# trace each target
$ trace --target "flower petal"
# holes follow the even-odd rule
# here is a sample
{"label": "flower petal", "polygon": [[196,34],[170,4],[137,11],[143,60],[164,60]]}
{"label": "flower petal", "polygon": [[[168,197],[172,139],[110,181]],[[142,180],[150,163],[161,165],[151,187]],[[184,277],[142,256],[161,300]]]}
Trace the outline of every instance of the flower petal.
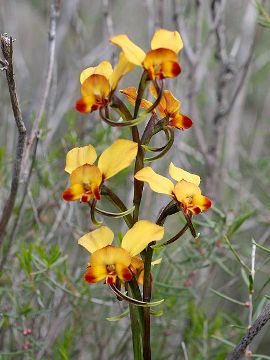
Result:
{"label": "flower petal", "polygon": [[121,264],[116,264],[115,267],[116,273],[119,278],[123,281],[130,281],[132,279],[133,275],[129,268]]}
{"label": "flower petal", "polygon": [[199,207],[201,211],[205,211],[211,207],[211,201],[208,197],[201,195],[195,195],[193,199],[194,204]]}
{"label": "flower petal", "polygon": [[91,95],[83,97],[78,100],[77,101],[75,105],[76,110],[82,113],[90,112],[95,110],[95,104],[96,100],[94,96],[91,93]]}
{"label": "flower petal", "polygon": [[136,273],[141,271],[144,267],[144,262],[139,257],[135,256],[133,256],[131,260],[131,263],[130,267],[132,271],[132,272],[136,274]]}
{"label": "flower petal", "polygon": [[113,71],[113,72],[110,77],[109,80],[111,87],[112,90],[114,90],[117,86],[122,77],[132,70],[135,66],[135,65],[128,61],[124,53],[122,51],[119,56],[119,60]]}
{"label": "flower petal", "polygon": [[175,117],[170,118],[169,125],[175,128],[182,129],[188,129],[192,126],[193,122],[192,121],[189,117],[179,113],[174,116]]}
{"label": "flower petal", "polygon": [[101,227],[84,235],[78,240],[78,244],[82,246],[91,253],[92,253],[102,248],[112,244],[114,236],[113,232],[112,231],[109,227],[105,226],[101,226]]}
{"label": "flower petal", "polygon": [[88,267],[86,273],[85,271],[84,277],[85,281],[91,284],[91,283],[95,283],[104,279],[107,275],[107,271],[106,266],[100,265],[102,266],[90,266]]}
{"label": "flower petal", "polygon": [[131,257],[130,255],[125,249],[109,245],[105,247],[96,251],[91,255],[90,260],[90,264],[91,266],[104,265],[106,266],[111,265],[121,264],[127,267],[130,265],[131,261]]}
{"label": "flower petal", "polygon": [[[129,102],[134,106],[137,98],[137,91],[135,87],[128,87],[119,91],[126,96]],[[149,108],[152,106],[152,102],[149,101],[145,99],[142,99],[141,101],[140,108],[148,109]]]}
{"label": "flower petal", "polygon": [[166,111],[169,116],[170,117],[179,112],[180,106],[180,101],[176,98],[173,95],[169,90],[164,90],[163,95],[163,97],[166,103],[166,108],[165,106]]}
{"label": "flower petal", "polygon": [[146,56],[143,63],[144,68],[146,69],[151,80],[158,79],[163,79],[167,77],[176,77],[181,71],[180,65],[178,63],[178,58],[176,53],[168,49],[161,48],[155,50],[149,51]]}
{"label": "flower petal", "polygon": [[200,178],[198,175],[190,173],[178,167],[176,167],[171,161],[169,168],[169,173],[172,178],[178,182],[182,181],[180,180],[184,180],[187,182],[189,182],[199,186],[200,182]]}
{"label": "flower petal", "polygon": [[164,48],[169,49],[177,53],[183,48],[183,42],[180,35],[177,31],[171,31],[164,29],[160,29],[155,32],[155,33],[151,41],[151,49],[154,50],[160,48]]}
{"label": "flower petal", "polygon": [[127,35],[123,34],[121,34],[111,38],[110,41],[115,45],[119,46],[122,50],[126,56],[127,60],[133,64],[141,66],[142,63],[145,57],[145,53],[141,48],[136,45],[129,39]]}
{"label": "flower petal", "polygon": [[165,177],[160,175],[153,171],[154,170],[150,167],[146,167],[136,173],[134,177],[138,180],[142,181],[147,182],[152,190],[159,193],[166,194],[172,196],[174,188],[173,184],[170,180]]}
{"label": "flower petal", "polygon": [[147,220],[141,220],[136,222],[134,226],[129,230],[127,232],[123,238],[121,246],[124,249],[128,251],[131,256],[134,256],[140,253],[144,249],[145,249],[150,242],[161,240],[164,235],[164,228],[151,222]]}
{"label": "flower petal", "polygon": [[137,154],[138,148],[138,144],[132,141],[123,139],[118,139],[109,147],[102,153],[100,157],[98,162],[98,166],[100,170],[103,175],[104,179],[107,179],[113,176],[125,168],[128,167],[135,158]]}
{"label": "flower petal", "polygon": [[100,185],[100,184],[102,180],[102,175],[100,171],[97,166],[93,165],[86,164],[77,168],[71,173],[70,177],[70,181],[72,185],[77,184],[93,184]]}
{"label": "flower petal", "polygon": [[104,101],[105,98],[109,95],[110,91],[110,85],[108,80],[105,76],[97,74],[93,74],[84,81],[81,87],[81,92],[84,98],[85,97],[90,96],[94,96],[96,100],[96,104],[98,105],[102,105]]}
{"label": "flower petal", "polygon": [[73,184],[72,186],[68,188],[64,191],[62,196],[64,200],[69,201],[74,201],[79,200],[84,193],[84,187],[80,184]]}
{"label": "flower petal", "polygon": [[186,180],[181,180],[176,184],[174,189],[174,193],[178,201],[188,206],[193,204],[193,199],[195,195],[201,195],[201,191],[199,187],[193,183],[185,181]]}
{"label": "flower petal", "polygon": [[90,164],[90,165],[94,163],[97,157],[97,155],[95,149],[92,145],[86,145],[88,146],[74,148],[67,153],[66,158],[66,162],[65,171],[69,173],[70,173],[77,168],[85,164]]}
{"label": "flower petal", "polygon": [[105,76],[108,80],[111,75],[113,71],[112,66],[108,61],[102,61],[100,64],[95,67],[90,67],[83,70],[80,75],[80,80],[81,84],[90,76],[94,74],[97,74]]}

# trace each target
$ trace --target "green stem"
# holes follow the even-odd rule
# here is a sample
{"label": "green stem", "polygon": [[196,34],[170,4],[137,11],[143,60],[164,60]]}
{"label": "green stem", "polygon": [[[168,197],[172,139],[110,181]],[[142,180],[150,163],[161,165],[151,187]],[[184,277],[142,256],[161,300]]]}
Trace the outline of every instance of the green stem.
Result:
{"label": "green stem", "polygon": [[[134,359],[135,360],[139,360],[143,359],[142,354],[142,340],[144,332],[144,327],[143,308],[129,304],[130,315],[131,327],[133,345]],[[142,300],[142,298],[140,290],[136,280],[134,278],[129,282],[128,287],[128,291],[132,297],[138,300]]]}
{"label": "green stem", "polygon": [[[143,295],[143,301],[150,302],[152,293],[151,272],[151,265],[153,253],[151,246],[155,244],[155,242],[151,242],[148,246],[144,253],[144,272]],[[151,360],[151,345],[150,341],[151,335],[151,325],[150,312],[150,308],[144,308],[144,327],[143,348],[144,360]],[[168,216],[178,212],[180,209],[173,199],[166,207],[165,207],[159,216],[156,222],[159,225],[163,225],[167,217]]]}
{"label": "green stem", "polygon": [[139,331],[138,330],[139,326],[138,322],[137,311],[136,306],[130,304],[129,306],[130,316],[131,325],[132,339],[133,346],[134,360],[141,360],[143,359],[142,354],[142,350],[141,335]]}
{"label": "green stem", "polygon": [[[101,191],[102,196],[103,195],[108,196],[110,201],[113,203],[116,208],[124,212],[128,210],[127,208],[120,198],[110,189],[105,185],[103,183]],[[123,217],[128,227],[131,228],[133,225],[133,220],[131,214],[129,214]]]}

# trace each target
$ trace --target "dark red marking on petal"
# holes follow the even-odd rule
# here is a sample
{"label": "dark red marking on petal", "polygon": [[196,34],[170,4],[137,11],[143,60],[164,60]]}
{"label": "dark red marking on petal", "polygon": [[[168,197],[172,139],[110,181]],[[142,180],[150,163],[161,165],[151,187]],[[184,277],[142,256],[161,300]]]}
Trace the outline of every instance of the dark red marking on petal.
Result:
{"label": "dark red marking on petal", "polygon": [[75,106],[76,110],[82,113],[88,112],[86,111],[87,107],[87,104],[82,100],[84,99],[81,99],[77,101]]}
{"label": "dark red marking on petal", "polygon": [[100,200],[101,198],[100,194],[100,190],[99,187],[97,187],[93,190],[93,194],[96,199],[96,200]]}
{"label": "dark red marking on petal", "polygon": [[108,275],[106,278],[106,283],[111,285],[115,283],[116,279],[116,277],[114,276]]}
{"label": "dark red marking on petal", "polygon": [[127,268],[124,268],[121,273],[122,276],[125,281],[130,281],[132,279],[133,275],[131,271]]}
{"label": "dark red marking on petal", "polygon": [[62,197],[65,201],[74,201],[74,194],[73,194],[71,189],[69,188],[67,189],[63,192]]}
{"label": "dark red marking on petal", "polygon": [[97,280],[96,276],[94,276],[92,271],[88,271],[90,272],[86,272],[84,275],[84,278],[86,282],[90,283],[90,284],[98,282],[97,281]]}
{"label": "dark red marking on petal", "polygon": [[191,211],[196,215],[200,214],[201,213],[201,209],[197,206],[193,206],[195,207],[192,207]]}
{"label": "dark red marking on petal", "polygon": [[193,123],[191,119],[187,116],[182,114],[183,118],[183,125],[184,129],[187,129],[191,127]]}
{"label": "dark red marking on petal", "polygon": [[89,200],[89,195],[85,194],[84,193],[81,197],[81,201],[84,202],[88,202]]}
{"label": "dark red marking on petal", "polygon": [[172,66],[171,73],[172,71],[173,77],[174,77],[178,76],[181,72],[181,68],[179,64],[176,62],[174,62]]}

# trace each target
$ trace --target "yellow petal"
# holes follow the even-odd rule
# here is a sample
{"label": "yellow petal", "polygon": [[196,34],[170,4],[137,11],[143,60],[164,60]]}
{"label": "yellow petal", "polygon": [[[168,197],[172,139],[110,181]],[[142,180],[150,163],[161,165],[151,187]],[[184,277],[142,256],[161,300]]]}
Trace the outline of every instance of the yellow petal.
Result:
{"label": "yellow petal", "polygon": [[136,273],[140,271],[144,268],[144,262],[139,257],[135,256],[133,258],[132,256],[131,263],[130,267],[131,267],[133,273]]}
{"label": "yellow petal", "polygon": [[90,266],[88,267],[86,273],[85,271],[84,277],[85,281],[91,284],[103,280],[107,275],[108,274],[106,266],[102,265],[98,266]]}
{"label": "yellow petal", "polygon": [[174,188],[173,184],[170,180],[165,177],[160,175],[153,171],[154,170],[150,167],[146,167],[141,170],[135,174],[135,178],[138,180],[142,181],[147,182],[152,190],[159,193],[166,194],[172,196]]}
{"label": "yellow petal", "polygon": [[83,97],[92,96],[94,96],[99,103],[110,94],[110,85],[108,79],[102,75],[94,74],[93,74],[84,81],[81,87],[81,90]]}
{"label": "yellow petal", "polygon": [[147,220],[140,220],[127,232],[123,238],[121,246],[124,249],[128,251],[131,256],[134,256],[140,253],[144,249],[145,249],[150,242],[161,240],[164,235],[164,228],[151,222]]}
{"label": "yellow petal", "polygon": [[166,103],[166,111],[167,113],[170,117],[177,113],[179,113],[178,112],[180,108],[180,101],[176,98],[173,95],[170,91],[166,90],[164,90],[163,95],[164,99]]}
{"label": "yellow petal", "polygon": [[127,267],[130,265],[131,261],[131,257],[130,255],[125,249],[109,245],[105,247],[96,251],[91,255],[90,260],[90,265],[93,266],[97,266],[103,265],[107,266],[110,265],[121,264]]}
{"label": "yellow petal", "polygon": [[113,71],[112,66],[108,61],[102,61],[100,64],[95,67],[90,67],[83,70],[80,75],[80,80],[81,84],[90,76],[94,74],[97,74],[105,76],[108,80],[111,75]]}
{"label": "yellow petal", "polygon": [[88,95],[90,96],[85,96],[81,98],[78,100],[77,101],[75,105],[76,110],[82,113],[92,112],[93,111],[97,109],[95,106],[96,100],[95,96],[92,94]]}
{"label": "yellow petal", "polygon": [[183,129],[189,129],[192,125],[193,124],[192,120],[187,116],[179,113],[170,118],[169,125],[172,127],[177,128],[182,130]]}
{"label": "yellow petal", "polygon": [[155,32],[155,33],[151,41],[151,49],[154,50],[160,48],[170,49],[176,53],[178,53],[183,47],[183,42],[180,35],[177,31],[169,31],[165,29],[160,29]]}
{"label": "yellow petal", "polygon": [[84,193],[84,187],[80,184],[75,184],[68,188],[64,191],[62,196],[65,201],[75,201],[81,199],[81,198]]}
{"label": "yellow petal", "polygon": [[148,52],[143,62],[143,67],[146,69],[151,80],[159,79],[161,80],[168,77],[176,77],[181,71],[180,65],[178,63],[178,58],[176,53],[169,49],[160,48],[160,49],[153,50]]}
{"label": "yellow petal", "polygon": [[71,173],[70,177],[70,181],[72,185],[77,184],[88,185],[93,184],[100,185],[100,184],[102,180],[102,175],[99,169],[94,165],[85,164],[77,168]]}
{"label": "yellow petal", "polygon": [[102,174],[104,179],[108,179],[125,168],[128,167],[135,158],[137,154],[138,148],[138,144],[132,141],[123,139],[118,139],[109,147],[102,153],[100,157],[98,162],[98,166]]}
{"label": "yellow petal", "polygon": [[[201,195],[195,195],[193,199],[194,207],[193,209],[189,209],[195,214],[197,214],[202,211],[205,211],[211,207],[211,201],[208,197]],[[197,206],[200,210],[199,212],[196,208]]]}
{"label": "yellow petal", "polygon": [[121,34],[111,38],[110,41],[115,45],[119,46],[122,50],[126,56],[127,60],[133,64],[141,66],[143,61],[145,57],[145,53],[141,48],[136,45],[129,39],[127,35],[123,34]]}
{"label": "yellow petal", "polygon": [[101,227],[97,229],[86,234],[78,240],[78,243],[91,253],[92,253],[108,245],[111,245],[114,237],[114,235],[112,231],[109,227],[105,226],[101,226]]}
{"label": "yellow petal", "polygon": [[123,281],[130,281],[132,279],[133,275],[132,273],[127,266],[120,264],[116,264],[115,266],[115,270],[118,277]]}
{"label": "yellow petal", "polygon": [[132,70],[135,66],[135,65],[128,61],[124,53],[122,51],[119,56],[119,60],[113,71],[113,72],[110,77],[109,80],[111,87],[112,90],[114,90],[117,86],[122,77]]}
{"label": "yellow petal", "polygon": [[85,164],[90,164],[90,165],[94,163],[97,157],[97,155],[95,149],[92,145],[86,145],[88,146],[74,148],[67,153],[66,158],[66,162],[65,171],[69,173],[70,173],[77,168]]}
{"label": "yellow petal", "polygon": [[[128,87],[119,91],[126,96],[129,102],[134,106],[137,98],[137,91],[135,87]],[[140,108],[148,109],[149,108],[152,106],[152,102],[149,101],[145,99],[142,99],[141,101]]]}
{"label": "yellow petal", "polygon": [[190,173],[178,167],[176,167],[171,161],[169,168],[169,173],[171,177],[175,180],[179,182],[179,181],[184,180],[188,182],[192,183],[198,186],[199,186],[200,182],[200,178],[198,175]]}

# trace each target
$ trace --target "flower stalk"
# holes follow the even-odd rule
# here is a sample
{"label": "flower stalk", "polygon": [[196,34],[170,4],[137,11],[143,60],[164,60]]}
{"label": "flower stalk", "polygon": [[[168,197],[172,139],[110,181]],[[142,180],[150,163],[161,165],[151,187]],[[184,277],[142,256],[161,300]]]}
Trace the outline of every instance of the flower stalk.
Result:
{"label": "flower stalk", "polygon": [[[121,49],[118,61],[114,69],[108,61],[103,61],[96,66],[84,69],[80,77],[82,97],[76,102],[76,109],[82,113],[91,113],[97,111],[101,121],[114,128],[130,127],[132,140],[118,139],[98,156],[93,145],[72,148],[67,154],[65,170],[70,176],[70,185],[63,193],[63,200],[68,201],[79,201],[90,206],[91,223],[97,228],[82,236],[77,242],[91,254],[83,277],[87,283],[92,284],[102,281],[112,292],[117,300],[128,303],[132,336],[134,360],[151,360],[151,319],[152,307],[160,305],[164,300],[152,301],[153,275],[150,268],[159,261],[152,261],[155,248],[170,245],[183,236],[188,228],[194,238],[198,237],[191,220],[192,216],[200,214],[211,206],[211,200],[201,193],[199,176],[188,172],[170,163],[169,173],[176,183],[157,173],[147,164],[158,160],[168,154],[174,143],[174,133],[175,129],[186,130],[192,126],[192,120],[180,112],[180,101],[168,90],[164,89],[166,78],[174,78],[182,72],[178,60],[178,54],[183,45],[179,32],[162,29],[156,31],[151,41],[151,50],[146,53],[122,33],[110,39],[112,43]],[[152,191],[170,196],[170,202],[161,212],[155,224],[148,219],[141,219],[144,182],[149,185]],[[127,206],[107,183],[112,177],[133,164],[133,206]],[[164,225],[168,216],[181,212],[187,222],[175,236],[160,244],[155,244],[164,237],[165,229]],[[123,101],[117,92],[118,84],[123,76],[127,75],[136,65],[143,69],[138,88],[129,87],[120,91],[120,95],[126,97]],[[117,221],[124,220],[127,228],[120,245],[115,245],[113,231],[103,223],[107,218]],[[151,140],[161,132],[166,136],[166,144],[158,148],[151,145]],[[98,204],[105,196],[119,212],[103,210]],[[111,109],[121,117],[116,121],[112,116]],[[153,99],[144,99],[148,89]],[[96,218],[96,212],[102,218],[102,222]],[[154,156],[147,155],[154,152]]]}

